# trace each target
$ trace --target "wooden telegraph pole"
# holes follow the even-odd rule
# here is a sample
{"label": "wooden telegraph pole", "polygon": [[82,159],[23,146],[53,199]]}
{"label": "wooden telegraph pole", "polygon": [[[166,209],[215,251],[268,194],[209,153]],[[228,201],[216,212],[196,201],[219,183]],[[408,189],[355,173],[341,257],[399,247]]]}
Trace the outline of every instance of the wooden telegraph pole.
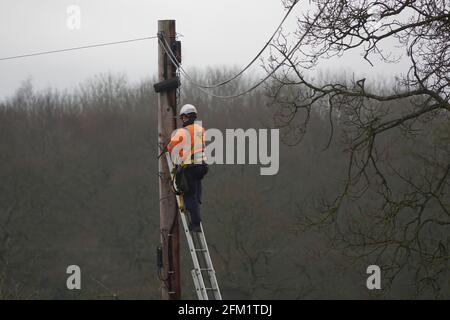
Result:
{"label": "wooden telegraph pole", "polygon": [[[176,300],[181,299],[180,264],[179,251],[179,225],[176,198],[171,188],[170,179],[170,174],[165,156],[164,155],[159,158],[159,185],[160,207],[160,224],[161,238],[162,260],[162,299]],[[158,141],[161,148],[164,148],[170,139],[172,131],[176,129],[176,95],[177,87],[169,86],[170,87],[159,91],[158,104]],[[158,74],[160,83],[176,78],[176,68],[171,61],[163,47],[164,42],[158,41]],[[158,20],[158,35],[165,38],[170,47],[175,43],[176,35],[175,20]]]}

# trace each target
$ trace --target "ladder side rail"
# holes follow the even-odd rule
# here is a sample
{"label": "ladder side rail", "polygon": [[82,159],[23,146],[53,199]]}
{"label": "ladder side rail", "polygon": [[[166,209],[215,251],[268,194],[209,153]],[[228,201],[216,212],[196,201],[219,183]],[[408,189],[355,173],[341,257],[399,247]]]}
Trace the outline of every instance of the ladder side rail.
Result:
{"label": "ladder side rail", "polygon": [[209,276],[211,285],[214,290],[214,295],[217,301],[218,300],[222,300],[222,299],[217,279],[215,269],[214,269],[209,249],[207,245],[206,239],[203,228],[202,224],[200,224],[201,230],[199,237],[203,247],[205,248],[205,252],[203,252],[207,265],[208,268],[212,270],[208,271]]}
{"label": "ladder side rail", "polygon": [[203,290],[201,290],[201,285],[200,285],[198,277],[195,271],[196,270],[191,270],[191,275],[193,279],[195,289],[196,289],[197,296],[199,300],[204,300]]}

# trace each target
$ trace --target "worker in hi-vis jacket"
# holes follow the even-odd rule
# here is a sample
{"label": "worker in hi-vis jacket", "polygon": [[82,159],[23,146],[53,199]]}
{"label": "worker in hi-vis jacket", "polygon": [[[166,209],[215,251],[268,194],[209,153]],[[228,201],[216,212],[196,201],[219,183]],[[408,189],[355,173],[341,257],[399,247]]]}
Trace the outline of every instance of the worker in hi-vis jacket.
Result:
{"label": "worker in hi-vis jacket", "polygon": [[173,132],[170,142],[167,146],[167,150],[171,155],[171,159],[175,161],[181,168],[180,172],[184,175],[187,186],[183,188],[183,195],[186,210],[190,213],[191,221],[189,225],[189,230],[195,232],[201,232],[200,224],[201,220],[200,213],[200,209],[202,190],[202,180],[208,171],[208,166],[205,161],[205,131],[201,124],[197,119],[197,110],[192,104],[186,104],[181,109],[179,115],[184,127],[180,128]]}

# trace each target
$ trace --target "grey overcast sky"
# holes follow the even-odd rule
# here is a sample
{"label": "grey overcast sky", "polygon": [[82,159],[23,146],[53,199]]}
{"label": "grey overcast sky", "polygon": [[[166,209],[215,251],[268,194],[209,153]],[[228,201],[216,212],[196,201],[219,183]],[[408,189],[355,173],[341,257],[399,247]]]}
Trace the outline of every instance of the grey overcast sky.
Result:
{"label": "grey overcast sky", "polygon": [[[182,34],[183,62],[186,68],[196,67],[200,69],[210,66],[221,66],[225,65],[241,67],[248,63],[266,42],[286,12],[280,0],[173,0],[167,1],[149,0],[0,0],[0,57],[5,57],[29,53],[156,35],[158,19],[175,19],[177,23],[177,31]],[[147,40],[142,42],[130,43],[12,60],[0,61],[0,100],[13,94],[23,80],[30,77],[36,88],[56,87],[60,89],[73,88],[84,80],[97,74],[109,72],[126,74],[131,83],[155,74],[157,66],[157,40]],[[392,77],[393,74],[405,71],[405,64],[391,65],[387,66],[379,63],[373,69],[356,52],[334,61],[328,61],[321,66],[325,69],[340,70],[377,77],[383,76]],[[81,10],[81,30],[70,30],[67,26],[67,20],[69,15],[66,11],[70,5],[78,5]],[[292,28],[295,15],[299,15],[307,4],[308,0],[300,0],[287,26]]]}

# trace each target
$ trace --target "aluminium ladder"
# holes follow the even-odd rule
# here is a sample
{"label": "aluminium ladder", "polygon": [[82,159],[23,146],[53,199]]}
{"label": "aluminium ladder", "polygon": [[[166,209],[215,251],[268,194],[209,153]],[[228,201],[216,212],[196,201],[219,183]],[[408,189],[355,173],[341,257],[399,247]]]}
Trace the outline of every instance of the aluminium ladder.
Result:
{"label": "aluminium ladder", "polygon": [[[222,300],[220,291],[207,244],[202,225],[200,222],[201,232],[193,232],[189,231],[187,216],[182,195],[176,195],[178,210],[180,214],[184,230],[193,262],[194,268],[191,273],[196,291],[199,300]],[[173,164],[169,153],[165,152],[171,178],[174,184],[173,169]],[[205,281],[205,274],[208,281]]]}

